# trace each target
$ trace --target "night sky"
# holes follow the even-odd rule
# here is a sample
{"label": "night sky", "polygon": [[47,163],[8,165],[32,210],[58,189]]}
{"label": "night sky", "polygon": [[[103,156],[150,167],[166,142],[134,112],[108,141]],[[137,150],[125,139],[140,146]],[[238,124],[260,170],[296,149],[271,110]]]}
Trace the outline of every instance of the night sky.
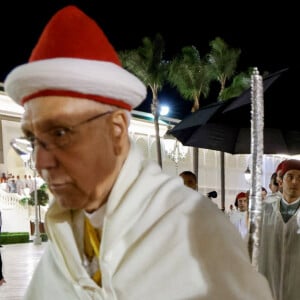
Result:
{"label": "night sky", "polygon": [[[165,59],[170,59],[179,52],[183,46],[195,45],[203,57],[209,50],[209,42],[219,36],[230,46],[242,50],[237,71],[245,71],[250,67],[256,66],[262,74],[265,71],[274,72],[283,68],[290,68],[272,88],[275,96],[281,99],[293,99],[296,106],[298,101],[298,77],[300,73],[298,40],[299,32],[299,16],[295,16],[297,12],[296,5],[287,1],[269,4],[268,7],[262,8],[262,1],[240,1],[235,4],[231,4],[226,1],[204,3],[203,1],[178,1],[178,6],[174,2],[152,1],[113,1],[107,2],[96,0],[68,1],[64,0],[18,1],[9,0],[1,3],[1,44],[0,81],[4,81],[5,77],[13,67],[26,62],[37,40],[45,25],[53,14],[59,9],[68,4],[75,4],[95,20],[102,28],[117,51],[128,49],[134,49],[141,45],[142,38],[146,36],[153,38],[156,33],[161,33],[166,43]],[[167,87],[160,93],[159,102],[171,105],[173,110],[172,116],[181,118],[190,111],[191,104],[182,100],[176,91]],[[145,111],[149,111],[151,100],[149,96],[140,108]],[[167,7],[167,3],[173,3]],[[204,99],[202,105],[206,104]]]}

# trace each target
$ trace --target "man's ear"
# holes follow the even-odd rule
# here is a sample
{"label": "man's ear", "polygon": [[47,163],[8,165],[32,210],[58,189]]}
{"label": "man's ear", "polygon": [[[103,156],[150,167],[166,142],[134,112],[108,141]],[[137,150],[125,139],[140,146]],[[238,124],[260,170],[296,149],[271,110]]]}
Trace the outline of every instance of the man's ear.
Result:
{"label": "man's ear", "polygon": [[116,110],[118,111],[113,112],[111,117],[112,127],[112,134],[113,144],[114,150],[116,155],[119,155],[124,147],[126,142],[128,141],[128,118],[125,111],[121,110]]}

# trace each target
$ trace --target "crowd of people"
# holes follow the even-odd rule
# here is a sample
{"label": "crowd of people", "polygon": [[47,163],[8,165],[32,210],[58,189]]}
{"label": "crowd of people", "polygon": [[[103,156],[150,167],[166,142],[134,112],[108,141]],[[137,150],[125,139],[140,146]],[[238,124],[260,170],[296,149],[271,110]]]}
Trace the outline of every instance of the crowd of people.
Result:
{"label": "crowd of people", "polygon": [[9,193],[16,193],[22,196],[26,196],[34,190],[34,180],[31,175],[26,175],[26,173],[22,179],[20,175],[16,175],[10,174],[6,175],[5,173],[2,173],[1,180],[1,189]]}
{"label": "crowd of people", "polygon": [[[271,176],[269,184],[269,192],[263,186],[261,191],[262,213],[260,227],[260,237],[258,263],[258,269],[267,279],[271,288],[272,293],[274,300],[294,300],[298,299],[298,281],[297,276],[300,263],[298,256],[300,249],[300,161],[295,159],[289,159],[281,161]],[[249,214],[249,191],[241,191],[236,196],[234,205],[227,214],[229,219],[245,241],[248,242]],[[184,171],[180,175],[183,179],[185,185],[189,187],[193,188],[197,185],[196,175],[189,171]]]}
{"label": "crowd of people", "polygon": [[[300,265],[298,254],[300,250],[300,213],[299,209],[300,205],[300,160],[292,159],[288,159],[282,161],[272,175],[270,179],[269,187],[270,191],[265,197],[261,195],[262,204],[258,251],[258,271],[264,275],[267,279],[271,289],[274,300],[295,300],[299,298],[298,293],[298,283],[299,281],[297,276]],[[245,192],[241,192],[236,197],[236,209],[229,213],[229,219],[239,231],[242,236],[247,236],[249,224],[248,216],[249,208],[248,210],[249,195]]]}

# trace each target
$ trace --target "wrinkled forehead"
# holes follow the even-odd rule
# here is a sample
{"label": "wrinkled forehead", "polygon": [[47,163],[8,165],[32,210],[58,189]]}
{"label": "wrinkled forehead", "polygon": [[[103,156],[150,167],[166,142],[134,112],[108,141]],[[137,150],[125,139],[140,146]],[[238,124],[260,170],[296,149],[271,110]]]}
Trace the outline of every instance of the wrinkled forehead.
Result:
{"label": "wrinkled forehead", "polygon": [[94,101],[87,99],[67,97],[57,96],[50,96],[46,97],[39,97],[35,98],[30,101],[26,102],[24,106],[25,113],[24,114],[24,118],[30,118],[35,116],[35,115],[51,117],[52,116],[69,115],[80,113],[82,114],[86,112],[95,111],[99,112],[104,111],[107,105]]}
{"label": "wrinkled forehead", "polygon": [[87,99],[66,97],[50,96],[46,97],[38,97],[31,100],[27,102],[24,106],[24,113],[22,117],[21,123],[22,129],[38,125],[46,122],[49,123],[61,122],[65,120],[73,121],[75,122],[78,118],[88,116],[95,112],[100,113],[108,110],[106,107],[107,105]]}

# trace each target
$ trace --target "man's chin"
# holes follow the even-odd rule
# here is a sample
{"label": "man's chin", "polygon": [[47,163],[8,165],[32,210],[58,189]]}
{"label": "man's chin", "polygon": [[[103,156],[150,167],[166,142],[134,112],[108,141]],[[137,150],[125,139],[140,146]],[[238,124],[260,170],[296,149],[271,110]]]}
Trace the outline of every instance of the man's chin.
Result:
{"label": "man's chin", "polygon": [[56,196],[55,199],[60,206],[66,209],[82,209],[82,202],[80,201],[76,201],[76,199],[71,197]]}

